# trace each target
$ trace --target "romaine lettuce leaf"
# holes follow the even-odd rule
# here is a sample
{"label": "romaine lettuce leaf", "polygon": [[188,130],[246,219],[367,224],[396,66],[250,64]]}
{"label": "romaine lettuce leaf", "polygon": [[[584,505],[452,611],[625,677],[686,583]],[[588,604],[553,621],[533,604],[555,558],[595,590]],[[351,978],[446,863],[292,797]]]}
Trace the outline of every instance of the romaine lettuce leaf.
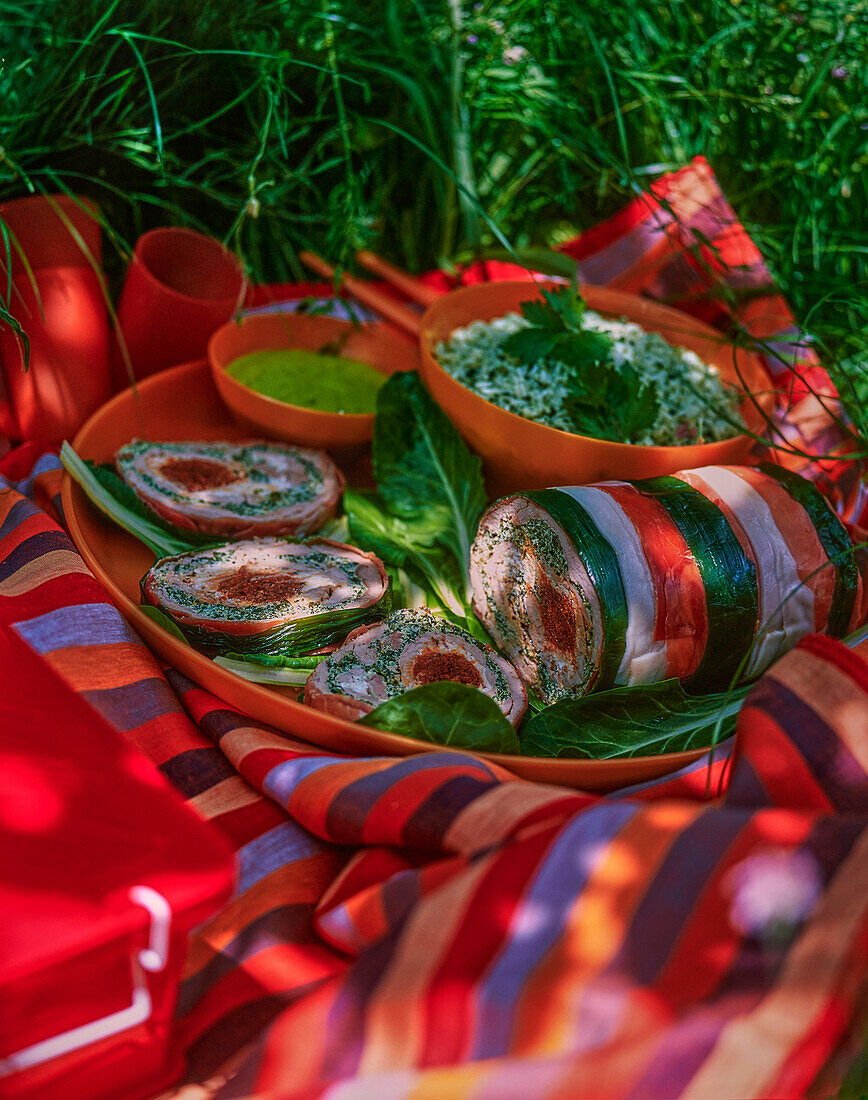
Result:
{"label": "romaine lettuce leaf", "polygon": [[418,552],[437,547],[447,549],[456,560],[463,582],[462,602],[469,605],[469,550],[487,499],[481,472],[481,460],[470,452],[452,423],[430,396],[415,371],[394,374],[379,391],[372,449],[374,477],[385,514],[393,519],[393,545],[409,538]]}

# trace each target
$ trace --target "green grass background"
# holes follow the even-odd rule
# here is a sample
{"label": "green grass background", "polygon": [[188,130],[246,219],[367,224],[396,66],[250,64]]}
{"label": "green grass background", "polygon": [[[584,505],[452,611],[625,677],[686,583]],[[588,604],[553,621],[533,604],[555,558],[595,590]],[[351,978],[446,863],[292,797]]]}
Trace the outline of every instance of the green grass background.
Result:
{"label": "green grass background", "polygon": [[190,224],[219,236],[239,252],[256,280],[304,278],[298,252],[308,246],[344,264],[358,247],[369,246],[413,271],[459,262],[505,241],[517,248],[556,244],[618,209],[661,172],[704,153],[809,332],[815,336],[858,418],[868,398],[863,365],[868,359],[868,0],[799,0],[776,4],[751,0],[515,0],[509,3],[428,0],[212,0],[202,5],[166,0],[21,0],[0,2],[0,200],[37,190],[77,190],[99,200],[115,245],[106,262],[116,285],[137,234],[158,223]]}

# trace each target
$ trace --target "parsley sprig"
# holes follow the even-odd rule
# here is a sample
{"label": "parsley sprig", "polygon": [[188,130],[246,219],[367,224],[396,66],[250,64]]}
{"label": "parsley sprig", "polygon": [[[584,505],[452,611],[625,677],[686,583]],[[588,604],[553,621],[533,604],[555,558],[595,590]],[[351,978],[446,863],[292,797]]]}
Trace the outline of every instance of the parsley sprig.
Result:
{"label": "parsley sprig", "polygon": [[612,359],[613,340],[604,333],[583,327],[586,304],[573,288],[565,286],[553,291],[542,289],[542,300],[523,301],[519,308],[530,325],[510,335],[504,343],[504,350],[525,364],[532,365],[542,360],[557,361],[571,368],[564,403],[576,433],[617,442],[628,442],[651,427],[659,414],[660,403],[654,384],[641,376],[638,370],[628,362],[617,366]]}

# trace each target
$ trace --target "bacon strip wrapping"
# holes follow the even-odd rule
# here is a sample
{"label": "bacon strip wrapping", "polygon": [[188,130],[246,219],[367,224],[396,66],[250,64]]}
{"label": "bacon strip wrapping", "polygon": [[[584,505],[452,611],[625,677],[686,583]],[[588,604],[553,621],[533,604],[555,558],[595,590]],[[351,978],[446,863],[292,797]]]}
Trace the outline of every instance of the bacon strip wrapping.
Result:
{"label": "bacon strip wrapping", "polygon": [[545,703],[617,685],[649,683],[675,677],[697,691],[725,688],[736,677],[754,678],[809,632],[824,632],[840,637],[857,626],[862,604],[862,583],[849,534],[812,483],[776,467],[715,467],[683,471],[670,477],[524,492],[497,500],[482,517],[471,552],[472,606],[501,650]]}
{"label": "bacon strip wrapping", "polygon": [[426,612],[399,609],[379,624],[357,628],[342,645],[320,662],[307,681],[303,701],[313,707],[349,720],[360,718],[382,702],[411,689],[436,681],[451,681],[470,684],[490,696],[513,725],[517,727],[527,708],[527,690],[513,667],[490,647],[474,639],[467,631]]}
{"label": "bacon strip wrapping", "polygon": [[117,471],[146,507],[175,527],[224,538],[241,538],[272,535],[304,535],[315,531],[334,515],[346,481],[327,453],[278,443],[260,441],[238,442],[153,442],[134,440],[120,448],[115,457]]}
{"label": "bacon strip wrapping", "polygon": [[391,598],[387,573],[377,556],[329,539],[298,540],[270,537],[235,542],[164,558],[154,564],[141,582],[143,599],[171,617],[192,644],[207,653],[292,656],[306,654],[344,638],[353,627],[383,618],[388,613]]}

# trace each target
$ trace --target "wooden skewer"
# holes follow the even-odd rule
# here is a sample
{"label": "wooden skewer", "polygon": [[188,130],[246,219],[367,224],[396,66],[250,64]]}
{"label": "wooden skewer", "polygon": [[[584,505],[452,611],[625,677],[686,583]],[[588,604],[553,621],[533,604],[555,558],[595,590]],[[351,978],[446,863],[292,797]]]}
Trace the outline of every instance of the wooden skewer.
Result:
{"label": "wooden skewer", "polygon": [[442,292],[428,286],[412,276],[371,252],[362,250],[356,253],[356,261],[367,270],[389,283],[408,297],[426,307],[442,297]]}
{"label": "wooden skewer", "polygon": [[[389,298],[376,288],[365,282],[343,273],[340,279],[340,287],[348,293],[396,325],[415,338],[419,336],[421,329],[421,316],[411,309]],[[335,268],[321,257],[313,253],[305,251],[300,254],[300,258],[307,267],[326,279],[333,279],[335,275]]]}

